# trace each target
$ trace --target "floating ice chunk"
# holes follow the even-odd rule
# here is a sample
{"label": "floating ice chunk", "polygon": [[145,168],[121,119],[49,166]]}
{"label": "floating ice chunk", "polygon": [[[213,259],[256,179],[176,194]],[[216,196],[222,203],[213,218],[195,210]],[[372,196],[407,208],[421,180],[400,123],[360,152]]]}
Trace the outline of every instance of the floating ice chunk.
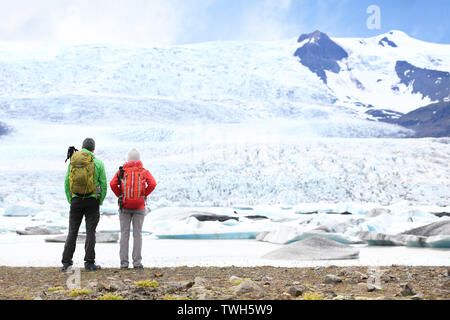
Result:
{"label": "floating ice chunk", "polygon": [[430,220],[434,222],[416,228],[405,231],[404,234],[411,234],[429,237],[439,235],[445,234],[450,235],[450,219],[445,217],[443,218],[438,218],[431,214],[427,213],[423,220],[426,221]]}
{"label": "floating ice chunk", "polygon": [[57,222],[61,222],[66,220],[63,213],[55,210],[44,210],[36,213],[33,217],[33,221],[38,221]]}
{"label": "floating ice chunk", "polygon": [[249,211],[254,209],[252,207],[242,206],[235,206],[233,207],[232,208],[232,209],[237,210],[245,210]]}
{"label": "floating ice chunk", "polygon": [[233,220],[237,221],[240,219],[236,216],[220,215],[208,213],[200,212],[195,212],[189,217],[193,217],[195,218],[199,221],[217,221],[224,222],[229,220]]}
{"label": "floating ice chunk", "polygon": [[160,239],[218,239],[222,240],[233,239],[254,239],[259,232],[231,232],[229,233],[216,233],[184,234],[179,234],[155,235]]}
{"label": "floating ice chunk", "polygon": [[359,250],[352,247],[329,239],[325,239],[321,237],[312,237],[292,243],[281,248],[273,250],[262,257],[266,259],[285,260],[330,260],[353,259],[357,259],[359,256]]}
{"label": "floating ice chunk", "polygon": [[272,223],[272,228],[263,232],[257,236],[257,240],[269,242],[273,243],[286,244],[296,241],[302,240],[314,236],[318,236],[334,240],[343,243],[356,243],[360,242],[359,238],[353,236],[355,227],[359,231],[360,220],[364,220],[364,218],[355,219],[351,216],[332,216],[322,213],[313,216],[313,217],[304,216],[300,219],[286,223]]}
{"label": "floating ice chunk", "polygon": [[417,247],[425,247],[448,248],[450,247],[450,219],[444,219],[446,220],[439,221],[429,224],[394,235],[376,232],[359,232],[358,235],[360,239],[371,245],[393,245]]}
{"label": "floating ice chunk", "polygon": [[319,237],[335,241],[344,244],[352,244],[361,243],[360,239],[356,237],[352,237],[342,233],[330,232],[323,232],[317,231],[315,232],[306,232],[299,236],[298,239],[297,239],[293,241],[306,239],[312,237]]}
{"label": "floating ice chunk", "polygon": [[305,204],[296,205],[293,209],[295,213],[300,214],[322,213],[335,214],[343,214],[364,215],[368,214],[372,208],[377,205],[370,203],[365,204],[359,203],[338,203],[334,204],[326,203],[303,203]]}
{"label": "floating ice chunk", "polygon": [[4,213],[3,214],[4,216],[13,217],[21,217],[34,216],[38,213],[37,209],[29,206],[17,205],[11,205],[6,208]]}
{"label": "floating ice chunk", "polygon": [[283,225],[279,225],[272,231],[264,231],[260,233],[256,236],[256,240],[261,241],[280,244],[286,244],[290,242],[295,241],[296,237],[298,237],[299,233],[298,229],[294,227],[290,226]]}
{"label": "floating ice chunk", "polygon": [[195,214],[214,215],[230,215],[234,213],[231,209],[221,208],[206,208],[184,207],[166,207],[164,208],[159,208],[151,212],[148,219],[152,222],[167,220],[165,221],[177,221],[184,220]]}
{"label": "floating ice chunk", "polygon": [[[427,238],[426,241],[426,245],[427,247],[438,248],[450,248],[450,235],[443,235],[441,236],[432,236]],[[407,243],[408,246],[413,246],[413,244]]]}
{"label": "floating ice chunk", "polygon": [[230,220],[227,220],[221,223],[227,226],[236,226],[240,224],[241,223],[237,220],[233,219],[228,219]]}
{"label": "floating ice chunk", "polygon": [[23,230],[16,230],[16,233],[20,235],[47,235],[58,234],[62,234],[62,231],[59,229],[50,228],[41,226],[37,226],[35,227],[27,227]]}
{"label": "floating ice chunk", "polygon": [[367,205],[360,204],[354,203],[342,203],[337,206],[337,207],[335,212],[340,213],[349,213],[357,215],[364,215],[368,213],[369,211]]}
{"label": "floating ice chunk", "polygon": [[[113,243],[117,242],[119,238],[119,234],[117,233],[113,233],[97,232],[96,235],[96,242],[99,243]],[[63,236],[58,236],[47,238],[46,237],[45,242],[65,242],[67,237],[67,235],[61,235]],[[77,238],[77,243],[84,243],[86,239],[86,234],[84,233],[79,233],[78,237]]]}
{"label": "floating ice chunk", "polygon": [[344,244],[361,243],[360,239],[356,237],[351,237],[344,234],[331,232],[326,232],[318,230],[316,231],[302,232],[294,228],[287,228],[283,231],[263,232],[257,235],[256,240],[274,243],[283,244],[289,244],[294,242],[299,241],[313,237],[318,237],[335,241]]}
{"label": "floating ice chunk", "polygon": [[390,235],[382,233],[371,231],[362,231],[357,234],[360,239],[370,245],[377,246],[401,246],[406,245],[406,239],[403,237],[396,235]]}
{"label": "floating ice chunk", "polygon": [[366,215],[367,218],[371,218],[376,217],[383,214],[390,214],[391,212],[391,210],[386,208],[377,207],[370,210]]}
{"label": "floating ice chunk", "polygon": [[407,242],[406,246],[421,246],[445,248],[450,248],[450,219],[446,218],[442,218],[442,220],[429,224],[413,229],[407,231],[402,234],[405,235],[417,236],[422,241],[414,241],[413,239]]}

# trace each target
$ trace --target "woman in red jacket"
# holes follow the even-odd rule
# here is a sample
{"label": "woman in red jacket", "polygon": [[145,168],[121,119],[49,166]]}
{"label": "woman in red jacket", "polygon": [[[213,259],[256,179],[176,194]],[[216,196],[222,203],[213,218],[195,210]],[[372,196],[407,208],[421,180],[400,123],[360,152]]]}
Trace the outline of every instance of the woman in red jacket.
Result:
{"label": "woman in red jacket", "polygon": [[119,214],[121,234],[120,243],[120,265],[121,269],[127,269],[129,264],[128,257],[130,229],[131,222],[133,226],[133,249],[132,253],[133,267],[139,269],[143,268],[141,252],[142,248],[142,228],[146,212],[145,204],[147,196],[154,190],[157,184],[154,178],[149,171],[144,168],[140,158],[139,152],[135,149],[131,149],[128,153],[127,157],[128,161],[117,171],[110,183],[110,186],[115,195],[119,198]]}

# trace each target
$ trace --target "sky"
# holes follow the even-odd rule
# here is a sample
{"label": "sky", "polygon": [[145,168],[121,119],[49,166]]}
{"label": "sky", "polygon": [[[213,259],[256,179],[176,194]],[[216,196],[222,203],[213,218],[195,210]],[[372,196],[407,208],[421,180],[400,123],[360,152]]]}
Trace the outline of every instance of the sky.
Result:
{"label": "sky", "polygon": [[[450,20],[447,15],[450,10],[450,1],[446,0],[38,0],[0,0],[0,41],[44,43],[112,43],[146,45],[161,45],[180,44],[224,40],[276,40],[294,38],[303,33],[309,33],[317,29],[333,37],[370,37],[393,30],[401,30],[413,37],[425,41],[450,44]],[[377,14],[367,8],[375,6],[380,9]],[[377,22],[368,26],[367,21]]]}

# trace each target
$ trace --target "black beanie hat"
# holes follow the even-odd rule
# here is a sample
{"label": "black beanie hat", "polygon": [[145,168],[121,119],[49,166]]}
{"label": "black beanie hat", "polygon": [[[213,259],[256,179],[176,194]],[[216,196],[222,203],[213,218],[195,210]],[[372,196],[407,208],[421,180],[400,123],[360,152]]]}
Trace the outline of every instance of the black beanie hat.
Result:
{"label": "black beanie hat", "polygon": [[94,152],[95,148],[95,141],[91,138],[86,138],[83,142],[82,147],[92,152]]}

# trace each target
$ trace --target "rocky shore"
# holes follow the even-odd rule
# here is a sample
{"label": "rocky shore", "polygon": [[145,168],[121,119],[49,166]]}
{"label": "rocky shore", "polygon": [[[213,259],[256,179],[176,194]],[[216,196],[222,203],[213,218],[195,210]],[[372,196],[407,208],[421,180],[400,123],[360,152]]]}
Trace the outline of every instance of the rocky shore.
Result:
{"label": "rocky shore", "polygon": [[135,269],[124,270],[109,268],[94,272],[87,272],[82,269],[75,269],[67,273],[60,272],[59,268],[37,267],[0,267],[0,299],[51,300],[64,300],[68,299],[83,300],[167,300],[178,299],[195,300],[202,299],[238,300],[250,299],[289,300],[293,299],[304,300],[346,300],[439,299],[450,300],[450,267],[416,267],[391,265],[384,267],[321,267],[299,268],[257,267],[174,267]]}

